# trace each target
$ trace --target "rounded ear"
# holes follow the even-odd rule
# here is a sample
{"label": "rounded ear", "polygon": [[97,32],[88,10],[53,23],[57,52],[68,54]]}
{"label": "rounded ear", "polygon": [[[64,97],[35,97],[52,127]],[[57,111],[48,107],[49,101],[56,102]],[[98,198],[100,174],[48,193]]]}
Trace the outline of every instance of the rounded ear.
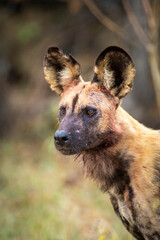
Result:
{"label": "rounded ear", "polygon": [[55,47],[50,47],[48,50],[47,54],[45,56],[43,64],[44,68],[44,72],[46,81],[51,85],[51,89],[55,91],[59,94],[61,94],[65,89],[71,85],[80,81],[82,81],[82,79],[80,75],[81,74],[80,65],[71,55],[68,56],[63,53],[59,48]]}
{"label": "rounded ear", "polygon": [[134,64],[131,58],[128,54],[127,52],[120,48],[115,46],[112,46],[107,48],[102,52],[101,52],[96,61],[94,69],[94,77],[92,81],[93,82],[97,82],[101,86],[99,87],[105,88],[110,91],[111,94],[115,97],[119,99],[119,100],[126,96],[127,93],[131,91],[132,87],[133,80],[135,75],[135,69]]}

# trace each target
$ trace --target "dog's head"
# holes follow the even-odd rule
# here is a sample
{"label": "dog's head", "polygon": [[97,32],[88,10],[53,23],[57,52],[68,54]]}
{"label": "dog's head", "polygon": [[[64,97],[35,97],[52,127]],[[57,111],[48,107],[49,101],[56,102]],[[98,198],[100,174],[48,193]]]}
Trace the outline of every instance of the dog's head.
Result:
{"label": "dog's head", "polygon": [[112,46],[107,48],[102,52],[101,52],[96,61],[94,69],[94,76],[92,82],[85,82],[82,80],[80,66],[79,64],[71,55],[67,56],[62,51],[55,47],[49,48],[44,60],[44,72],[46,81],[51,85],[51,89],[61,95],[61,99],[59,107],[59,128],[55,134],[55,142],[56,148],[64,154],[74,154],[83,152],[96,147],[102,144],[106,144],[110,146],[116,142],[119,135],[119,131],[115,119],[116,110],[120,103],[122,98],[126,96],[127,93],[131,91],[135,72],[134,63],[128,54],[121,48]]}

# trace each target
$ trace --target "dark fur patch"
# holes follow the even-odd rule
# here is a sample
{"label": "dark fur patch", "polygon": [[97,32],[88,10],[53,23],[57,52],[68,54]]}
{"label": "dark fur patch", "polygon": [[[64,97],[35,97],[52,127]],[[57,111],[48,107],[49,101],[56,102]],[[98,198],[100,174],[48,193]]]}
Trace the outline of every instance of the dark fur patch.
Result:
{"label": "dark fur patch", "polygon": [[[100,162],[102,159],[102,162],[105,161],[107,161],[107,157],[108,157],[106,153],[107,149],[114,146],[115,145],[120,141],[121,137],[121,135],[117,133],[112,131],[113,130],[109,130],[104,133],[100,134],[95,133],[96,137],[96,141],[90,137],[90,141],[95,141],[95,146],[87,151],[83,153],[83,159],[89,160],[88,161],[89,164],[91,158],[91,164],[95,164]],[[86,123],[85,119],[83,123],[86,124]],[[107,162],[106,162],[106,166],[107,166]],[[101,177],[104,178],[104,176]],[[94,158],[94,162],[93,160]],[[95,120],[96,122],[96,119]],[[97,120],[98,122],[98,119]],[[110,164],[110,161],[109,162]]]}
{"label": "dark fur patch", "polygon": [[135,225],[133,225],[132,230],[133,231],[128,231],[138,240],[145,240],[145,239],[142,234],[138,227]]}
{"label": "dark fur patch", "polygon": [[153,178],[152,182],[156,185],[158,186],[159,190],[160,193],[160,156],[158,157],[154,160],[154,164],[155,174],[154,173]]}
{"label": "dark fur patch", "polygon": [[[134,160],[133,157],[126,154],[122,154],[121,152],[117,152],[117,153],[112,155],[107,153],[107,147],[112,146],[112,144],[117,144],[115,143],[119,140],[118,136],[114,136],[118,138],[114,140],[114,141],[107,146],[107,142],[105,146],[105,142],[101,145],[95,149],[91,149],[85,152],[83,156],[83,160],[85,163],[87,175],[91,177],[96,180],[96,179],[100,181],[101,183],[101,190],[104,192],[108,191],[113,185],[116,191],[119,195],[123,196],[124,191],[130,186],[130,178],[128,174],[128,170],[132,161]],[[104,138],[107,139],[113,139],[112,137]]]}
{"label": "dark fur patch", "polygon": [[49,47],[48,49],[48,53],[51,54],[53,52],[60,53],[60,49],[57,47]]}
{"label": "dark fur patch", "polygon": [[160,238],[160,234],[157,232],[153,232],[155,233],[150,234],[152,235],[148,234],[146,235],[147,239],[150,240],[159,240]]}
{"label": "dark fur patch", "polygon": [[134,203],[133,205],[134,195],[134,191],[131,185],[131,184],[127,187],[128,191],[129,199],[128,200],[130,204],[130,209],[132,213],[133,220],[136,221],[137,215],[136,211],[135,210]]}
{"label": "dark fur patch", "polygon": [[[80,65],[70,53],[69,58],[70,63],[71,61],[72,66],[78,65],[80,70]],[[82,71],[79,71],[79,75],[81,72]]]}
{"label": "dark fur patch", "polygon": [[122,153],[118,153],[116,159],[117,163],[113,163],[116,165],[115,171],[113,174],[113,179],[112,183],[116,191],[116,194],[120,196],[118,197],[123,200],[124,200],[124,195],[127,191],[128,195],[128,201],[130,206],[129,207],[131,211],[133,220],[136,221],[137,214],[135,209],[133,201],[134,201],[134,191],[131,185],[131,183],[130,178],[128,174],[128,170],[130,167],[130,165],[134,160],[133,156],[125,155],[120,154]]}
{"label": "dark fur patch", "polygon": [[[134,160],[133,156],[130,156],[126,154],[123,154],[119,152],[116,153],[116,154],[111,157],[110,156],[111,165],[112,163],[114,167],[114,171],[113,171],[111,176],[110,177],[110,187],[114,186],[116,190],[117,194],[123,196],[124,192],[125,191],[129,189],[130,185],[130,178],[128,174],[128,170],[132,161]],[[108,176],[106,176],[106,185],[108,189]],[[103,190],[105,190],[105,188],[103,185]],[[132,195],[131,198],[133,197]]]}
{"label": "dark fur patch", "polygon": [[99,81],[97,74],[95,73],[93,78],[92,83],[98,83]]}
{"label": "dark fur patch", "polygon": [[114,84],[113,84],[111,89],[114,88],[119,87],[124,80],[125,80],[124,78],[124,74],[126,67],[129,63],[129,59],[128,58],[124,58],[123,55],[121,58],[117,58],[117,57],[116,53],[114,56],[113,53],[111,57],[110,55],[108,62],[109,60],[109,68],[110,66],[109,70],[114,72],[114,80],[115,78]]}
{"label": "dark fur patch", "polygon": [[117,199],[114,195],[110,194],[110,199],[115,212],[117,215],[118,216],[120,217],[120,215],[118,203]]}
{"label": "dark fur patch", "polygon": [[47,64],[45,65],[48,67],[53,67],[54,68],[56,72],[61,72],[64,68],[65,66],[61,63],[55,58],[51,57],[53,58],[48,58],[46,57],[47,60],[46,61]]}
{"label": "dark fur patch", "polygon": [[72,114],[74,112],[75,106],[77,102],[79,97],[77,93],[73,100],[72,105]]}
{"label": "dark fur patch", "polygon": [[[52,68],[54,69],[56,77],[55,80],[57,83],[61,81],[61,74],[60,76],[61,71],[65,68],[65,65],[61,62],[60,62],[56,56],[54,57],[48,58],[46,62],[47,62],[47,67]],[[63,89],[61,85],[59,85],[59,89],[61,90]]]}
{"label": "dark fur patch", "polygon": [[115,212],[116,213],[119,218],[120,216],[120,218],[122,222],[126,228],[136,239],[141,240],[145,240],[145,237],[144,239],[143,235],[137,226],[129,223],[123,216],[121,216],[119,209],[118,202],[115,196],[111,194],[110,195],[110,199]]}

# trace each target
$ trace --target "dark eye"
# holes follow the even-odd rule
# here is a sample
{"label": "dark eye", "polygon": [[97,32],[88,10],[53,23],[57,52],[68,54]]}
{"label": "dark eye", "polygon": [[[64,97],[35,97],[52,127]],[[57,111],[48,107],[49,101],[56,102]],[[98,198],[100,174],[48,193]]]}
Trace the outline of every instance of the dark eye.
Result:
{"label": "dark eye", "polygon": [[92,116],[97,112],[96,109],[90,108],[86,108],[85,112],[87,116],[90,116],[88,117]]}
{"label": "dark eye", "polygon": [[61,107],[59,110],[61,116],[65,115],[66,112],[66,108],[65,107]]}

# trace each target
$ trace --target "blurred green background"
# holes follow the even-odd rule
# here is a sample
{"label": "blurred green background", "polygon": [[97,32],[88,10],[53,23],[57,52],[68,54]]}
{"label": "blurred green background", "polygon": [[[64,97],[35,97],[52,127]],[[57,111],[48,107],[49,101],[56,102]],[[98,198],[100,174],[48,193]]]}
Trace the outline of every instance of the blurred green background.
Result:
{"label": "blurred green background", "polygon": [[66,157],[61,155],[55,149],[53,141],[54,132],[57,128],[57,114],[59,98],[55,93],[51,91],[48,84],[44,81],[43,68],[43,58],[49,46],[59,46],[66,54],[71,53],[81,65],[83,78],[87,81],[92,80],[94,62],[100,51],[111,45],[117,45],[127,50],[134,60],[136,68],[136,77],[133,91],[124,100],[122,106],[135,118],[149,127],[160,128],[160,81],[159,74],[160,52],[160,0],[143,0],[139,1],[129,0],[100,0],[29,0],[0,0],[0,7],[0,240],[7,240],[127,240],[133,239],[126,231],[113,211],[107,195],[100,192],[95,183],[83,177],[78,161],[74,161],[74,157]]}

